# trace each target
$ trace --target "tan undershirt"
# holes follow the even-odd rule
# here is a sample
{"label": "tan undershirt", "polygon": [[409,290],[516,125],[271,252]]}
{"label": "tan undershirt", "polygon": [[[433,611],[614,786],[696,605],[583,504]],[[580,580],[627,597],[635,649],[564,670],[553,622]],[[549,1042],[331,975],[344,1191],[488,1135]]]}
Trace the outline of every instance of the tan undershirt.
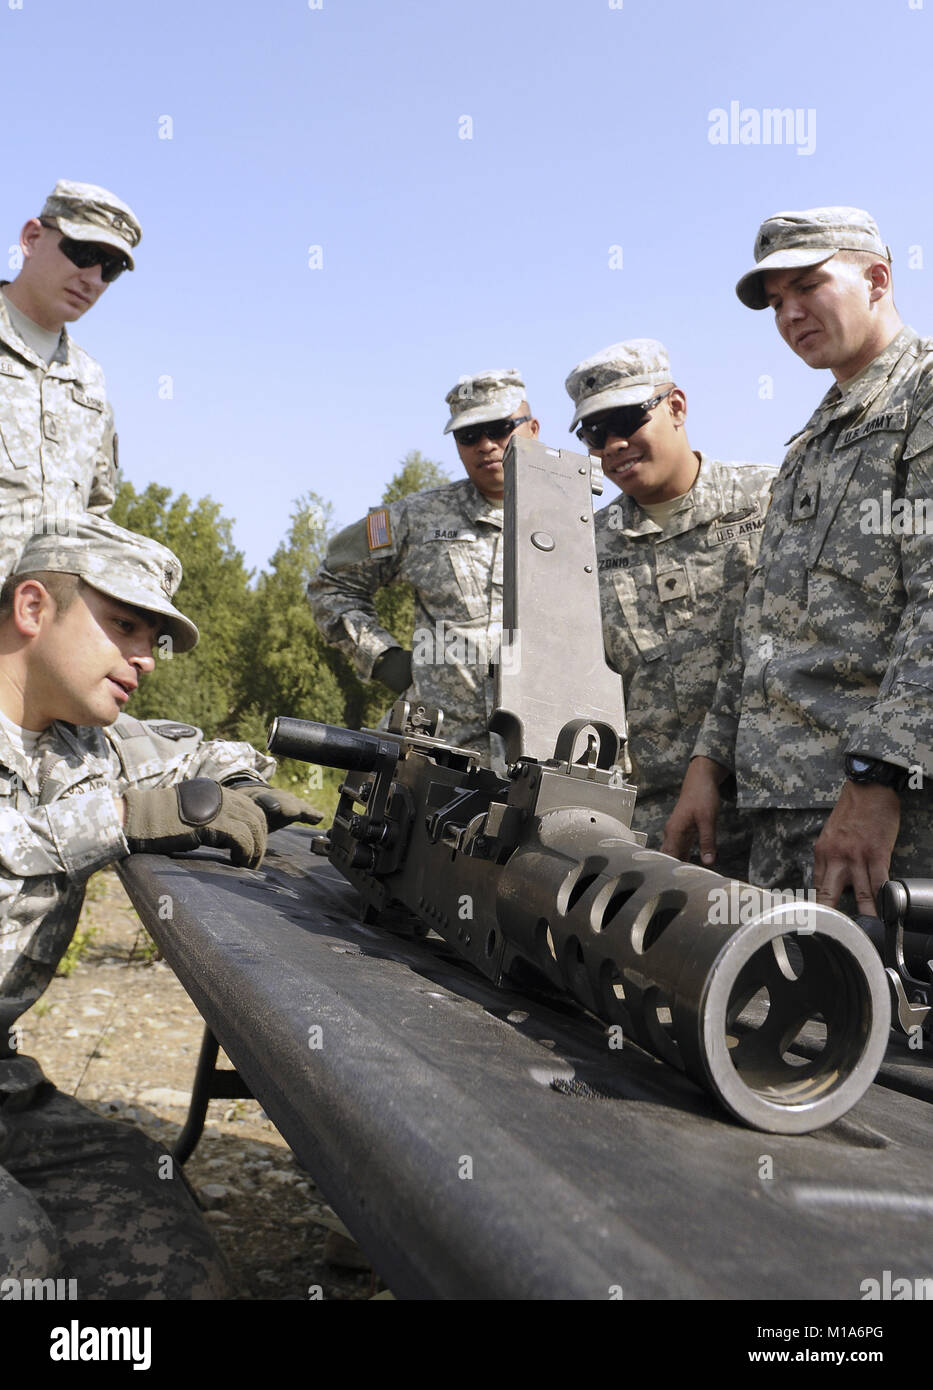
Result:
{"label": "tan undershirt", "polygon": [[13,327],[22,340],[48,364],[57,351],[61,337],[61,330],[50,331],[44,329],[19,310],[4,290],[7,311]]}
{"label": "tan undershirt", "polygon": [[41,736],[41,731],[34,731],[23,728],[15,723],[0,711],[0,724],[10,743],[19,751],[28,757],[33,754]]}
{"label": "tan undershirt", "polygon": [[669,500],[654,504],[640,503],[638,504],[645,513],[658,525],[663,529],[670,517],[680,510],[685,500],[693,490],[693,485],[687,492]]}

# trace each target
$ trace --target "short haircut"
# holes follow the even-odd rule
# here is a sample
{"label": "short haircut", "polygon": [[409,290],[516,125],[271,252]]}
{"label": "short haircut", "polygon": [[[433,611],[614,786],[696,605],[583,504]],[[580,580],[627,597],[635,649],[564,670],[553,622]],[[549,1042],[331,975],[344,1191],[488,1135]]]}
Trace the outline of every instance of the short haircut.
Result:
{"label": "short haircut", "polygon": [[832,259],[867,269],[872,265],[880,261],[890,264],[886,257],[874,252],[855,249],[842,249],[836,253]]}
{"label": "short haircut", "polygon": [[42,570],[12,574],[6,579],[0,591],[0,622],[4,622],[12,615],[14,594],[17,588],[26,581],[35,581],[41,583],[51,596],[56,606],[56,621],[68,610],[78,594],[83,583],[79,576],[68,573]]}

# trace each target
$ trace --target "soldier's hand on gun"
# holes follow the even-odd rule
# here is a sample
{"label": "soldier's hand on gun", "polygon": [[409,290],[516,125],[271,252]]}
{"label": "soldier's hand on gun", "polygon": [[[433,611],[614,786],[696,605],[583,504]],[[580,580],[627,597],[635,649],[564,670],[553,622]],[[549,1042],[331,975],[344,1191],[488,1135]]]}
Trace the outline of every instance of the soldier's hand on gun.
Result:
{"label": "soldier's hand on gun", "polygon": [[261,783],[242,783],[237,785],[236,790],[249,797],[263,810],[266,818],[268,830],[272,832],[294,822],[299,822],[315,825],[323,819],[323,814],[310,804],[290,792]]}
{"label": "soldier's hand on gun", "polygon": [[715,829],[721,798],[718,785],[730,774],[724,766],[706,757],[698,756],[691,760],[686,773],[679,798],[666,824],[661,852],[688,861],[694,845],[698,840],[701,862],[707,866],[715,861],[716,845]]}
{"label": "soldier's hand on gun", "polygon": [[881,886],[889,876],[890,862],[900,824],[900,797],[892,787],[875,784],[859,785],[847,780],[835,806],[814,846],[814,886],[818,902],[831,907],[835,905],[844,889],[851,885],[861,914],[877,916],[876,898]]}
{"label": "soldier's hand on gun", "polygon": [[124,831],[131,852],[170,853],[206,846],[230,850],[233,865],[258,868],[263,858],[267,835],[266,816],[250,797],[207,778],[193,778],[169,787],[127,790],[123,795]]}

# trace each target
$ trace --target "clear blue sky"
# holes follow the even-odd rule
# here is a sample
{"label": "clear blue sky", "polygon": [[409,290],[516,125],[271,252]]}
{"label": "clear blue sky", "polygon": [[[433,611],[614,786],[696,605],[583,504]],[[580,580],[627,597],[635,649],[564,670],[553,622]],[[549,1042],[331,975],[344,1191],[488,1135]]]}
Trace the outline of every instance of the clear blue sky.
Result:
{"label": "clear blue sky", "polygon": [[[221,502],[251,567],[262,567],[286,531],[292,500],[311,487],[332,501],[342,524],[366,512],[408,449],[416,448],[460,474],[442,397],[460,375],[491,366],[520,367],[547,443],[574,447],[563,379],[576,361],[625,336],[661,337],[688,397],[690,442],[722,458],[781,460],[783,441],[804,422],[828,384],[780,343],[769,314],[746,311],[733,296],[761,219],[775,210],[845,202],[870,208],[893,251],[898,307],[917,330],[933,332],[933,198],[930,175],[933,0],[781,0],[703,0],[324,0],[319,10],[300,0],[25,0],[0,0],[5,116],[3,215],[8,246],[59,176],[105,184],[132,204],[144,227],[135,274],[124,276],[75,328],[75,338],[103,363],[115,407],[125,475],[139,488],[152,480]],[[736,101],[742,109],[800,108],[801,144],[712,144],[710,112]],[[308,246],[323,247],[323,269],[309,269]],[[168,375],[175,398],[159,399],[159,378]],[[773,399],[760,399],[759,379],[773,378]],[[169,116],[173,139],[159,139],[160,118]],[[610,247],[621,247],[622,269],[610,269]]]}

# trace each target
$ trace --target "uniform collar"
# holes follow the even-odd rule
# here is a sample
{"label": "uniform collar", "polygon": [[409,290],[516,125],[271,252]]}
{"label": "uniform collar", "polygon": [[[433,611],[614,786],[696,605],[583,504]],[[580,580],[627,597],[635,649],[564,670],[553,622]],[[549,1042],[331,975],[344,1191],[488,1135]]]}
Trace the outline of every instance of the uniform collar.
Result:
{"label": "uniform collar", "polygon": [[[71,356],[70,347],[71,341],[67,331],[67,327],[63,326],[60,342],[49,364],[23,340],[13,327],[7,308],[6,296],[0,292],[0,338],[12,351],[32,364],[40,366],[44,370],[50,370],[56,366],[69,365]],[[0,280],[0,288],[11,283],[7,280]]]}
{"label": "uniform collar", "polygon": [[[27,759],[22,751],[12,742],[4,725],[0,722],[0,765],[19,776],[30,790],[34,790],[36,765],[35,758],[31,760]],[[45,736],[43,733],[40,743]]]}
{"label": "uniform collar", "polygon": [[473,521],[486,523],[501,528],[503,524],[503,505],[494,503],[480,492],[468,476],[462,481],[465,485],[464,494],[464,504],[467,514]]}
{"label": "uniform collar", "polygon": [[720,465],[698,449],[700,464],[699,472],[691,490],[684,498],[679,510],[670,517],[663,529],[627,494],[622,493],[612,505],[617,507],[621,515],[621,523],[616,529],[629,536],[652,534],[662,535],[666,538],[680,534],[720,518],[725,510],[725,502]]}
{"label": "uniform collar", "polygon": [[76,727],[58,720],[42,732],[33,755],[30,759],[12,744],[5,729],[0,724],[0,765],[19,776],[31,795],[38,795],[48,780],[53,779],[59,793],[87,779],[90,759],[98,755],[107,765],[107,746],[100,730],[88,728],[82,731],[85,735],[84,742],[80,741]]}
{"label": "uniform collar", "polygon": [[785,447],[800,440],[804,436],[820,433],[833,421],[847,418],[866,411],[883,389],[902,356],[916,346],[920,340],[915,330],[905,325],[885,348],[861,372],[841,387],[837,382],[832,385],[803,429],[786,441]]}

